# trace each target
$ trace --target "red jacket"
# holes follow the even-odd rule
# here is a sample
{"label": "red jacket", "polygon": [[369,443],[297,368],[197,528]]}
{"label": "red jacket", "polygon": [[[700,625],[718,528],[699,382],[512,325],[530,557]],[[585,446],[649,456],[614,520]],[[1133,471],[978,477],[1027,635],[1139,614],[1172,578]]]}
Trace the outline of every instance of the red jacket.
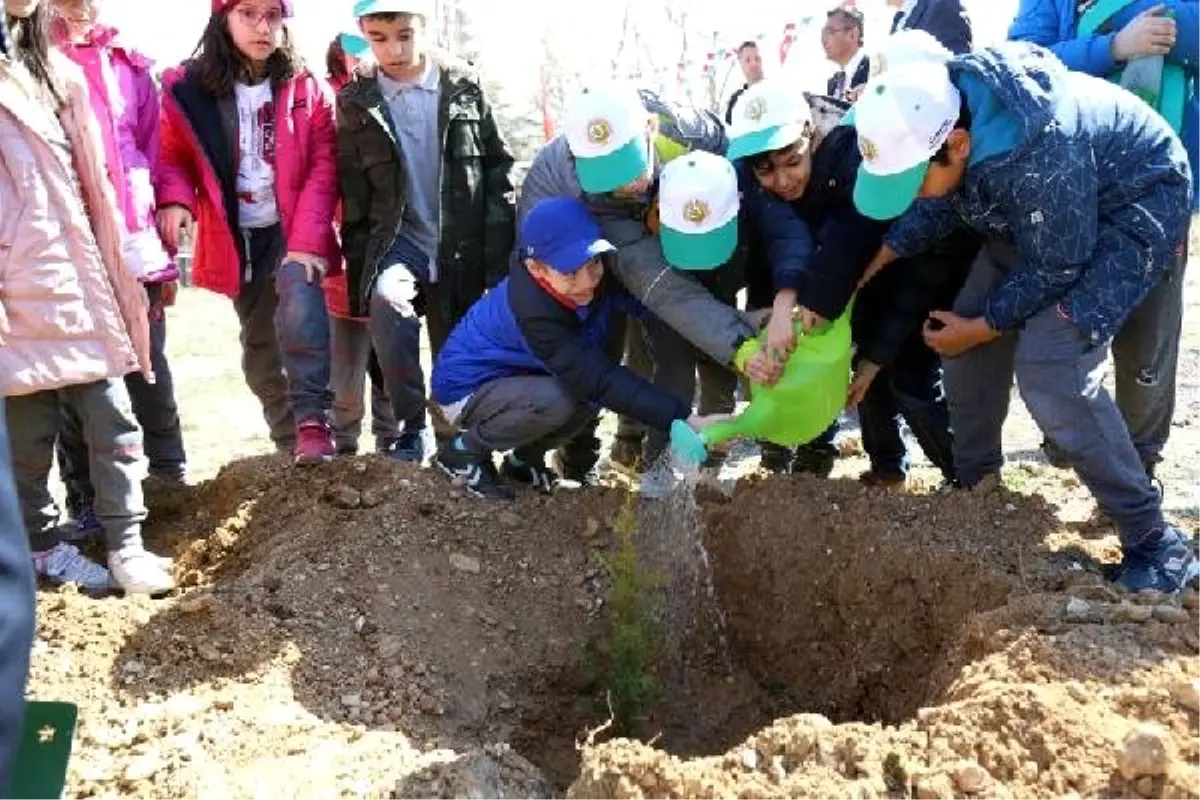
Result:
{"label": "red jacket", "polygon": [[[159,207],[174,203],[190,209],[198,224],[193,260],[193,284],[236,299],[242,284],[244,249],[238,236],[236,186],[238,162],[237,141],[225,129],[219,102],[187,74],[186,64],[167,71],[163,77],[163,106],[160,135],[160,167],[155,187]],[[341,255],[333,221],[338,202],[336,132],[332,91],[324,82],[306,71],[276,91],[276,148],[275,183],[276,197],[288,251],[311,253],[325,258],[331,275],[341,272]]]}

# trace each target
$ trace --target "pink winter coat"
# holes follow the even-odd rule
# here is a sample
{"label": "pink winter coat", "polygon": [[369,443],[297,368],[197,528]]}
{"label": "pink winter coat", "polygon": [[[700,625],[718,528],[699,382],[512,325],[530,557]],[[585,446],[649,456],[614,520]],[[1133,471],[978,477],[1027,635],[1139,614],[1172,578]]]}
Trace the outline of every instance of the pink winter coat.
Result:
{"label": "pink winter coat", "polygon": [[93,121],[84,78],[76,66],[56,52],[52,58],[67,100],[57,117],[49,104],[37,94],[26,70],[0,59],[0,260],[0,389],[6,398],[120,377],[140,369],[152,378],[146,294],[122,261],[123,222],[103,166],[103,147]]}
{"label": "pink winter coat", "polygon": [[[244,246],[237,231],[236,178],[238,160],[237,141],[224,130],[221,103],[188,75],[186,64],[167,71],[163,77],[159,170],[156,189],[159,207],[175,204],[189,208],[198,225],[193,261],[192,280],[195,285],[236,299],[241,289]],[[333,95],[326,82],[305,71],[275,92],[275,190],[287,251],[310,253],[325,258],[329,275],[341,272],[341,255],[333,221],[339,198]]]}
{"label": "pink winter coat", "polygon": [[108,176],[115,190],[129,236],[126,242],[126,264],[144,282],[155,283],[178,279],[178,272],[157,234],[153,177],[158,153],[159,105],[157,91],[150,73],[151,61],[119,42],[115,28],[96,25],[83,45],[68,41],[65,23],[56,20],[54,34],[60,50],[82,68],[87,83],[89,96],[103,142]]}

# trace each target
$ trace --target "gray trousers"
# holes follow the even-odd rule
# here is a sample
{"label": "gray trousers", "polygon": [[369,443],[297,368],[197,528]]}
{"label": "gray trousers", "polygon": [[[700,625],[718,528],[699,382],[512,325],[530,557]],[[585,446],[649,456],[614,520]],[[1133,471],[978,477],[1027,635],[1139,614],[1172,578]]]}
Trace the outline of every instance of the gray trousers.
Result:
{"label": "gray trousers", "polygon": [[469,447],[491,451],[513,451],[514,456],[527,463],[541,464],[547,452],[566,444],[596,418],[599,409],[589,404],[581,404],[567,392],[555,377],[540,375],[530,375],[497,379],[482,386],[470,399],[459,415],[456,424],[463,432]]}
{"label": "gray trousers", "polygon": [[25,702],[25,688],[35,627],[35,581],[28,538],[18,511],[20,505],[13,481],[5,415],[0,412],[0,793],[8,797],[7,790],[18,747]]}
{"label": "gray trousers", "polygon": [[331,375],[330,387],[334,395],[331,415],[338,452],[357,452],[365,410],[364,388],[369,373],[372,433],[378,449],[397,437],[399,431],[379,366],[374,355],[368,323],[364,320],[330,316]]}
{"label": "gray trousers", "polygon": [[[733,413],[736,407],[737,375],[722,365],[717,363],[664,323],[655,318],[645,320],[643,327],[647,340],[647,348],[653,364],[652,384],[690,405],[694,402],[698,375],[700,384],[699,414]],[[649,465],[656,463],[669,444],[669,432],[654,430],[647,430],[643,447],[643,463]]]}
{"label": "gray trousers", "polygon": [[[976,485],[986,474],[998,472],[1003,463],[1002,428],[1008,412],[1013,377],[1032,417],[1047,438],[1054,442],[1103,510],[1118,524],[1124,545],[1138,544],[1145,534],[1163,525],[1160,497],[1148,477],[1114,399],[1103,386],[1109,347],[1092,345],[1069,320],[1063,319],[1052,305],[1029,318],[1019,330],[1007,332],[994,341],[944,361],[944,378],[954,438],[954,461],[960,482],[965,486]],[[954,312],[969,318],[982,316],[986,298],[1018,256],[1011,245],[990,244],[984,247],[954,305]]]}
{"label": "gray trousers", "polygon": [[147,515],[141,484],[147,473],[142,434],[123,380],[108,380],[5,399],[5,408],[11,443],[13,467],[23,517],[33,551],[54,547],[60,512],[48,486],[55,441],[61,426],[61,402],[79,418],[89,461],[91,481],[95,491],[94,514],[105,530],[106,548],[111,552],[142,545],[141,526]]}

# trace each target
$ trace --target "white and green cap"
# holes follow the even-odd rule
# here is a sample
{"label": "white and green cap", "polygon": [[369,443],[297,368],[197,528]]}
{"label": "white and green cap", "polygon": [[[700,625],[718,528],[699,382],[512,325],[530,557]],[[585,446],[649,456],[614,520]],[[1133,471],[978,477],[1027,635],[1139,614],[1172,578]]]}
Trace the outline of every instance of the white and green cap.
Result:
{"label": "white and green cap", "polygon": [[813,123],[812,111],[806,98],[789,80],[767,78],[749,87],[734,106],[732,120],[729,130],[730,142],[727,155],[731,161],[779,149],[792,144],[804,137],[806,131],[811,131]]}
{"label": "white and green cap", "polygon": [[[914,63],[929,63],[946,64],[954,55],[932,35],[926,31],[917,29],[910,29],[896,32],[885,39],[882,50],[870,56],[870,79],[874,79],[891,68]],[[842,124],[854,126],[855,111],[853,107],[843,117]]]}
{"label": "white and green cap", "polygon": [[564,132],[575,163],[576,174],[583,190],[589,193],[606,193],[619,189],[649,173],[651,165],[650,140],[647,127],[651,116],[644,106],[636,89],[631,85],[613,83],[587,86],[578,92],[567,107],[564,119]]}
{"label": "white and green cap", "polygon": [[427,19],[432,18],[434,10],[433,0],[356,0],[353,9],[353,17],[358,18],[374,14],[395,13],[417,15],[423,16]]}
{"label": "white and green cap", "polygon": [[960,115],[961,94],[951,81],[945,63],[921,61],[892,67],[866,85],[855,107],[854,120],[862,162],[858,172],[854,193],[854,204],[863,215],[879,220],[893,219],[904,213],[918,195],[931,159],[946,141]]}
{"label": "white and green cap", "polygon": [[666,259],[671,265],[680,269],[701,271],[714,269],[728,262],[737,246],[740,197],[736,172],[731,162],[724,158],[701,150],[673,159],[662,171],[659,181],[658,207],[661,242]]}

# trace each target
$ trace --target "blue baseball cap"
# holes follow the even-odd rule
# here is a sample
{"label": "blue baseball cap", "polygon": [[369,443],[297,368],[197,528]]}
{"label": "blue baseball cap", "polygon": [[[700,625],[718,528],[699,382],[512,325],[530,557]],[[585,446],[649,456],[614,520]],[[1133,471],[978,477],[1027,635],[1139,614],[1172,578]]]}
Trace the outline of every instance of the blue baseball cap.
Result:
{"label": "blue baseball cap", "polygon": [[574,273],[596,256],[617,250],[614,246],[603,238],[601,230],[582,201],[572,197],[554,197],[540,200],[527,214],[521,226],[521,251],[523,256],[545,263],[557,272],[565,274]]}
{"label": "blue baseball cap", "polygon": [[339,42],[344,53],[351,57],[360,59],[366,56],[370,51],[370,44],[365,38],[353,33],[346,32],[339,34]]}

